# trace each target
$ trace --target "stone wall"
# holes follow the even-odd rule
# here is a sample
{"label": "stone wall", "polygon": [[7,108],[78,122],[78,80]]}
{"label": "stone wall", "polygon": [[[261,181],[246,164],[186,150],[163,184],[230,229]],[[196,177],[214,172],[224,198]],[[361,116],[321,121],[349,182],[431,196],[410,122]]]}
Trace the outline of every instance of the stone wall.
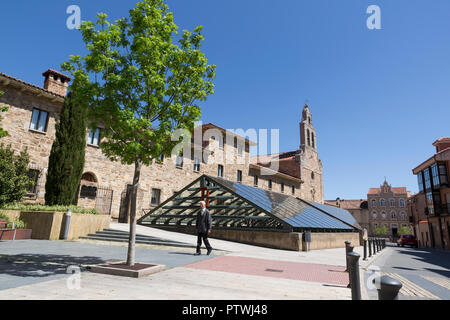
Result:
{"label": "stone wall", "polygon": [[360,245],[360,233],[356,232],[342,233],[311,233],[311,242],[310,249],[313,250],[327,249],[336,248],[345,248],[345,241],[350,241],[355,247]]}
{"label": "stone wall", "polygon": [[[2,211],[13,220],[18,218],[24,222],[27,229],[32,229],[32,239],[43,240],[58,240],[63,239],[65,228],[65,224],[66,220],[65,213],[59,212],[31,212],[6,210],[8,211]],[[102,215],[80,214],[72,213],[69,227],[68,240],[74,240],[92,233],[108,228],[110,224],[110,216],[106,215]]]}

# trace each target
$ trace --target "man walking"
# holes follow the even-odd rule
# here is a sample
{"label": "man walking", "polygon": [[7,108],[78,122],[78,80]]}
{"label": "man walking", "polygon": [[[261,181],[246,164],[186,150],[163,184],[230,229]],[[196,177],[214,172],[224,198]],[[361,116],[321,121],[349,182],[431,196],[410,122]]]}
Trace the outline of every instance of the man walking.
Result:
{"label": "man walking", "polygon": [[202,243],[202,238],[207,250],[207,255],[210,255],[212,248],[208,240],[208,235],[210,234],[212,226],[212,220],[210,212],[206,208],[206,201],[200,201],[201,210],[197,214],[196,226],[198,238],[197,245],[197,250],[195,255],[201,255],[200,247]]}

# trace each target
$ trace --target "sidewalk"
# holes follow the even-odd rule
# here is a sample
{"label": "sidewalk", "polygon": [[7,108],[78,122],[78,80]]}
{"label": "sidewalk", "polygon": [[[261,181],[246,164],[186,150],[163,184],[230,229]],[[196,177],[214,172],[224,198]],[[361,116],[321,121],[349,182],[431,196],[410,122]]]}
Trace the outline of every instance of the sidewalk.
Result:
{"label": "sidewalk", "polygon": [[[348,274],[344,272],[345,266],[345,248],[300,252],[271,249],[215,239],[211,239],[212,246],[216,249],[211,256],[194,257],[190,249],[184,248],[138,248],[138,258],[145,262],[162,263],[167,265],[167,261],[171,261],[170,269],[141,279],[136,279],[83,272],[79,275],[80,289],[69,289],[76,278],[60,273],[58,278],[19,286],[0,291],[0,299],[132,299],[181,300],[219,300],[223,299],[244,300],[262,300],[266,299],[281,300],[293,299],[297,300],[320,299],[333,300],[340,299],[347,300],[351,299],[351,291],[347,288]],[[48,242],[47,246],[57,244],[61,252],[70,257],[80,255],[82,250],[83,256],[101,256],[105,259],[115,256],[120,260],[126,250],[125,246],[86,242]],[[137,233],[152,235],[171,240],[196,243],[195,236],[138,226]],[[112,228],[126,231],[127,225],[112,224]],[[39,242],[40,252],[45,251],[45,242]],[[355,251],[361,254],[363,249],[356,246]],[[14,258],[12,252],[18,248],[10,248],[9,253]],[[46,252],[57,254],[53,249]],[[0,248],[5,247],[5,243],[0,243]],[[0,284],[3,273],[0,269]]]}

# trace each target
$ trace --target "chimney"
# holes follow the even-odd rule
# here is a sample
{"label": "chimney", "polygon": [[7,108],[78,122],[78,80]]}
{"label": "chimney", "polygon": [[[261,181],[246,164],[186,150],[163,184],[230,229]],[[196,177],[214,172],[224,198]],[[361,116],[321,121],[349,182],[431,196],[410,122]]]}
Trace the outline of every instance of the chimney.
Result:
{"label": "chimney", "polygon": [[51,69],[48,69],[47,71],[42,74],[45,78],[44,83],[44,89],[48,90],[48,91],[61,96],[65,97],[67,92],[68,84],[71,80],[71,78],[61,73]]}

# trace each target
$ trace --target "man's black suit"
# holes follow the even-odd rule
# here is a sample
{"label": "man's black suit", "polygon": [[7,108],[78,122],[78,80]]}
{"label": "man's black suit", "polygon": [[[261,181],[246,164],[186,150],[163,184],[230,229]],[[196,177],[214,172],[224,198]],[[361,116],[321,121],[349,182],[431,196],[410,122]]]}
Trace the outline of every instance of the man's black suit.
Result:
{"label": "man's black suit", "polygon": [[198,255],[200,252],[200,248],[202,243],[202,239],[208,251],[208,253],[211,252],[212,248],[208,240],[208,232],[211,230],[212,226],[212,219],[209,210],[205,209],[202,215],[202,210],[199,210],[196,221],[196,226],[198,238],[197,245],[197,251]]}

